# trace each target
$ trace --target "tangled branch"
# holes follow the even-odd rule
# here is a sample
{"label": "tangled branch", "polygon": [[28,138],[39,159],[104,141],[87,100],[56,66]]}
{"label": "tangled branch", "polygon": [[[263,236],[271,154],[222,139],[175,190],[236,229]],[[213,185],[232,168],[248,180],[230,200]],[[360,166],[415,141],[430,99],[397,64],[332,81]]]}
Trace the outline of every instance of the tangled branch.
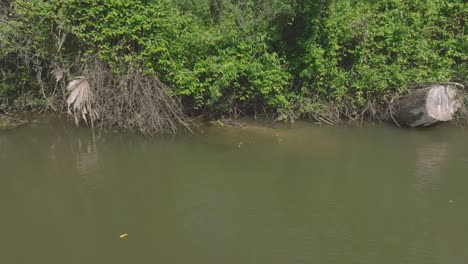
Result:
{"label": "tangled branch", "polygon": [[145,73],[139,65],[128,66],[125,74],[115,74],[105,65],[97,59],[91,59],[84,69],[85,78],[80,78],[71,82],[67,89],[71,92],[67,101],[73,112],[75,119],[80,115],[85,122],[89,118],[92,123],[99,118],[98,126],[105,128],[118,128],[127,131],[137,131],[147,135],[163,133],[175,134],[180,127],[190,130],[188,122],[183,113],[180,103],[175,95],[171,94],[170,89],[152,74]]}

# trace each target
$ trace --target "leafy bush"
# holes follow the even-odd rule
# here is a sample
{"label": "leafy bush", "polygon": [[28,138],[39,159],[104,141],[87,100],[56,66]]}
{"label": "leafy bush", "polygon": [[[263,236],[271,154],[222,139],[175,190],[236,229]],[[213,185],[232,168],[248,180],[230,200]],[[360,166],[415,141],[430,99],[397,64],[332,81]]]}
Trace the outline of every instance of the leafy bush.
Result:
{"label": "leafy bush", "polygon": [[0,103],[3,101],[13,101],[20,97],[31,106],[38,105],[37,99],[42,96],[41,91],[45,84],[37,82],[45,75],[52,60],[58,55],[55,38],[58,30],[55,26],[57,20],[51,11],[54,6],[54,2],[35,0],[29,1],[3,1],[0,5],[2,11],[0,15]]}
{"label": "leafy bush", "polygon": [[97,54],[115,74],[125,75],[129,65],[144,65],[145,74],[153,75],[172,88],[166,93],[181,96],[187,113],[203,111],[227,113],[237,110],[248,111],[260,106],[280,114],[284,118],[297,118],[301,114],[315,111],[326,112],[326,104],[361,110],[370,102],[383,101],[386,96],[398,94],[416,83],[457,80],[466,81],[468,53],[466,23],[468,8],[464,0],[338,0],[334,1],[320,0],[135,0],[13,0],[2,2],[5,7],[0,15],[0,62],[1,66],[0,94],[13,95],[25,87],[39,94],[38,87],[32,84],[37,77],[52,78],[46,72],[55,65],[68,66],[73,74],[80,74],[75,58],[84,58]]}
{"label": "leafy bush", "polygon": [[424,0],[389,0],[367,1],[343,0],[331,2],[326,9],[323,16],[312,19],[310,23],[320,24],[320,27],[311,27],[309,38],[305,40],[302,47],[305,51],[302,63],[298,74],[305,86],[334,101],[343,102],[361,106],[371,97],[381,97],[385,94],[400,92],[413,84],[428,82],[448,81],[460,77],[462,72],[466,72],[468,38],[466,32],[465,23],[468,16],[467,4],[462,1]]}
{"label": "leafy bush", "polygon": [[[118,65],[123,61],[127,63],[136,61],[144,63],[149,71],[155,74],[168,84],[174,87],[177,94],[184,96],[193,108],[208,107],[226,108],[234,103],[244,102],[255,103],[259,101],[273,107],[284,107],[287,103],[283,90],[288,84],[291,78],[281,58],[269,46],[265,26],[252,23],[239,26],[235,17],[225,15],[217,24],[205,21],[209,14],[196,13],[184,12],[172,1],[106,1],[99,3],[89,0],[85,1],[67,0],[63,2],[63,14],[75,35],[89,48],[89,52],[98,52],[104,61],[112,65]],[[243,10],[253,12],[250,7]]]}

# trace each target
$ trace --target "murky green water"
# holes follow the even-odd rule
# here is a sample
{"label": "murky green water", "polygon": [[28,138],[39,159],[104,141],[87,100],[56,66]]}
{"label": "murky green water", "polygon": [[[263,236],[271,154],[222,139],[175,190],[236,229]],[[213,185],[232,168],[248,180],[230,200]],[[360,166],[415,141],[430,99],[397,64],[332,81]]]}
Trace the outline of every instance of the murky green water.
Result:
{"label": "murky green water", "polygon": [[[159,263],[168,264],[279,264],[310,263],[327,264],[378,263],[445,264],[468,263],[468,129],[452,127],[438,127],[427,130],[405,130],[382,126],[361,128],[321,127],[301,124],[293,129],[246,128],[242,129],[210,128],[200,135],[171,138],[148,139],[136,136],[112,134],[92,135],[87,129],[76,129],[63,121],[51,121],[0,133],[0,263],[25,264]],[[118,238],[123,233],[129,234],[126,238]]]}

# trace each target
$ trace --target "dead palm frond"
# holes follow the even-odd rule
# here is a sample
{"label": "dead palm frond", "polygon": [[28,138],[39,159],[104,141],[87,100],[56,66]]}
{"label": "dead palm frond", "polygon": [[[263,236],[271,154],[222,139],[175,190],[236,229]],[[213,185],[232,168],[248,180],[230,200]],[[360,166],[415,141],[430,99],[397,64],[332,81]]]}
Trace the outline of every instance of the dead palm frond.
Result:
{"label": "dead palm frond", "polygon": [[93,105],[94,96],[89,83],[87,79],[83,77],[79,77],[69,83],[66,89],[70,93],[67,99],[67,105],[69,113],[74,116],[76,125],[78,126],[80,118],[84,120],[87,125],[88,123],[88,117],[92,127],[95,120],[99,119],[98,113],[94,110]]}

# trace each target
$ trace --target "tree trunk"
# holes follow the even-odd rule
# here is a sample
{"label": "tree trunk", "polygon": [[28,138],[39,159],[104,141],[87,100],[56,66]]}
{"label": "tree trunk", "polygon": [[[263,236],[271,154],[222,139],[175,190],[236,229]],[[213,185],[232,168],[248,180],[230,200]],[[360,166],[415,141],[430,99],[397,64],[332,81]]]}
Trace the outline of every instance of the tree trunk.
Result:
{"label": "tree trunk", "polygon": [[452,119],[457,110],[462,106],[458,99],[456,86],[463,86],[455,83],[449,83],[447,84],[435,84],[422,89],[418,89],[398,99],[393,106],[396,112],[392,117],[399,126],[418,127],[423,127],[432,125],[444,121],[448,121]]}

